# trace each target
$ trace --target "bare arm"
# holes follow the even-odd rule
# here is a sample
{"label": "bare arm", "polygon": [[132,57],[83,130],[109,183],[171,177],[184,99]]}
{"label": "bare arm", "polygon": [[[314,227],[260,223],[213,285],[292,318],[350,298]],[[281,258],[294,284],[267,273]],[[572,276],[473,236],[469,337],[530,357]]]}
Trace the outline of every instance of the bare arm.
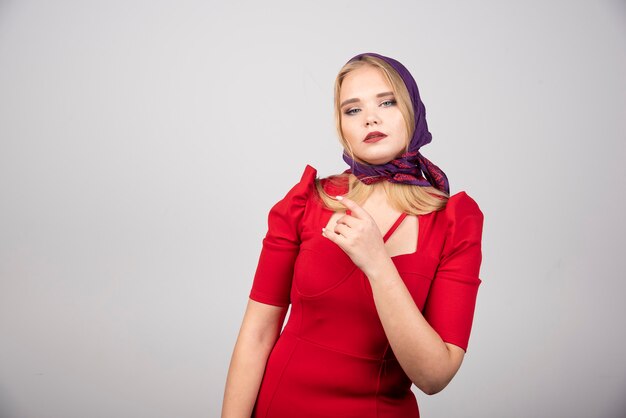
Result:
{"label": "bare arm", "polygon": [[460,367],[465,353],[463,349],[452,344],[446,343],[430,325],[419,310],[386,250],[379,230],[373,218],[362,208],[350,199],[340,196],[336,198],[352,211],[352,215],[345,215],[339,219],[333,231],[323,230],[323,235],[340,246],[369,278],[378,315],[395,356],[407,375],[416,386],[425,393],[432,394],[439,392],[450,382]]}
{"label": "bare arm", "polygon": [[288,308],[279,307],[260,303],[250,299],[247,306],[237,340],[233,352],[226,381],[221,418],[250,418],[256,400],[268,357],[280,333]]}
{"label": "bare arm", "polygon": [[378,271],[368,273],[378,314],[393,351],[403,369],[418,388],[427,394],[433,394],[442,390],[452,379],[460,367],[465,353],[463,349],[455,345],[444,342],[439,335],[427,322],[416,305],[390,258]]}

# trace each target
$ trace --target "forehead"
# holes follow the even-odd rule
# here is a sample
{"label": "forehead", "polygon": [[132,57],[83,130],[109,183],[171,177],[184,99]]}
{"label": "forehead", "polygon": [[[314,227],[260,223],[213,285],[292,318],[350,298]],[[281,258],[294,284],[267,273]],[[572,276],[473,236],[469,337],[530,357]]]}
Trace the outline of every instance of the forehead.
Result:
{"label": "forehead", "polygon": [[342,99],[357,98],[368,96],[374,96],[378,93],[392,91],[392,86],[386,79],[382,71],[378,68],[367,65],[350,72],[343,80],[340,91],[340,95]]}

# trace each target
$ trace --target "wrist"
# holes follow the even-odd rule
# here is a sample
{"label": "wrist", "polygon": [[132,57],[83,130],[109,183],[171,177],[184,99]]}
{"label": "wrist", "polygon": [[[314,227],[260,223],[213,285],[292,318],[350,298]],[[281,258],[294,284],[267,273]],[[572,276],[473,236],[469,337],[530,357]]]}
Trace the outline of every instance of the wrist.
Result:
{"label": "wrist", "polygon": [[372,281],[376,281],[383,280],[393,275],[396,270],[395,266],[391,258],[386,253],[374,262],[372,262],[370,267],[364,272],[367,277]]}

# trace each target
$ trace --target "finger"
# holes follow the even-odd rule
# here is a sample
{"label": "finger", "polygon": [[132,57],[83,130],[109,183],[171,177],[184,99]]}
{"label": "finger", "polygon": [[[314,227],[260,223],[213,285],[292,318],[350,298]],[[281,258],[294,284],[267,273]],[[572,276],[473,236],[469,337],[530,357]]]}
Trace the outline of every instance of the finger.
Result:
{"label": "finger", "polygon": [[338,234],[331,230],[327,228],[322,228],[322,235],[339,246],[340,246],[339,240],[344,238],[342,235]]}
{"label": "finger", "polygon": [[337,219],[336,223],[339,224],[339,223],[344,224],[352,228],[356,227],[362,221],[353,216],[346,214]]}
{"label": "finger", "polygon": [[334,228],[334,232],[346,238],[347,238],[351,231],[350,227],[344,224],[337,223]]}
{"label": "finger", "polygon": [[362,207],[352,200],[346,197],[338,195],[340,196],[336,196],[336,199],[351,211],[351,214],[357,218],[364,219],[368,217],[369,215]]}

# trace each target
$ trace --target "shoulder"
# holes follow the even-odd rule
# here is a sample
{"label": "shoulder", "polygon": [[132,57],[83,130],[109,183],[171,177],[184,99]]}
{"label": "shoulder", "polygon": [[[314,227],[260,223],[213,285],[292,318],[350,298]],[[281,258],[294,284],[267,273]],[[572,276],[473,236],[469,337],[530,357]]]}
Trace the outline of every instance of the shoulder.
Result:
{"label": "shoulder", "polygon": [[349,190],[349,177],[345,173],[341,173],[318,179],[323,191],[330,196],[342,195],[346,194]]}
{"label": "shoulder", "polygon": [[454,237],[453,241],[457,241],[470,240],[475,238],[479,240],[481,239],[484,221],[484,216],[477,202],[470,196],[465,191],[461,191],[449,197],[445,208],[441,210],[441,214],[442,218],[439,224],[442,229],[442,233],[448,236]]}
{"label": "shoulder", "polygon": [[307,164],[302,172],[298,181],[292,184],[291,188],[283,196],[273,207],[271,211],[282,211],[291,215],[295,215],[306,207],[311,196],[315,194],[317,171],[313,166]]}
{"label": "shoulder", "polygon": [[299,181],[293,185],[285,197],[286,198],[295,199],[304,198],[308,196],[314,186],[317,175],[317,170],[313,167],[307,163],[302,173]]}
{"label": "shoulder", "polygon": [[447,218],[451,220],[466,217],[468,216],[483,219],[484,216],[477,202],[469,195],[465,191],[461,191],[449,197],[446,205],[443,210],[445,213]]}
{"label": "shoulder", "polygon": [[307,164],[302,173],[299,180],[293,185],[286,194],[271,207],[268,220],[270,231],[272,236],[290,237],[294,243],[299,236],[299,226],[306,210],[309,198],[314,191],[317,172],[315,168]]}
{"label": "shoulder", "polygon": [[470,266],[481,260],[480,249],[482,238],[484,219],[483,213],[475,200],[465,192],[461,191],[449,197],[448,202],[442,213],[444,216],[440,225],[441,229],[441,233],[444,238],[444,244],[442,258],[450,260],[451,256],[456,255]]}
{"label": "shoulder", "polygon": [[300,182],[296,185],[298,189],[302,191],[307,190],[309,194],[317,195],[316,188],[316,183],[319,183],[324,192],[330,196],[341,195],[346,194],[349,189],[349,177],[345,173],[330,175],[326,177],[320,178],[317,177],[317,170],[311,165],[307,164],[302,174]]}
{"label": "shoulder", "polygon": [[316,178],[317,174],[317,170],[312,166],[308,164],[306,164],[306,165],[301,176],[301,181],[310,182],[314,180]]}

